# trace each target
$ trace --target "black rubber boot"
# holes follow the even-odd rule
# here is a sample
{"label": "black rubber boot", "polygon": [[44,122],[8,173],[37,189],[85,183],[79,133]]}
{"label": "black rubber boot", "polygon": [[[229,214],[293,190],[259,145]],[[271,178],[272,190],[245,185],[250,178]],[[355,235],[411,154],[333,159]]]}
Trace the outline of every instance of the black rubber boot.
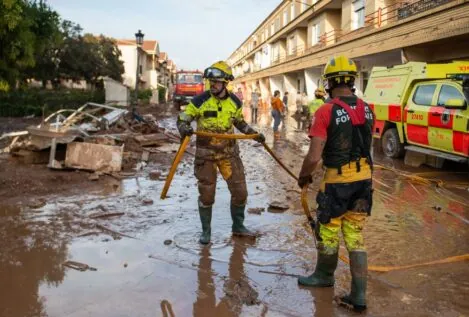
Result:
{"label": "black rubber boot", "polygon": [[199,214],[202,226],[202,233],[200,237],[199,242],[202,244],[206,244],[210,243],[211,235],[211,225],[212,211],[212,207],[201,207],[199,204]]}
{"label": "black rubber boot", "polygon": [[329,287],[333,286],[335,281],[334,277],[334,273],[337,267],[338,261],[338,253],[333,254],[329,255],[318,253],[317,263],[316,266],[315,271],[312,275],[297,278],[300,285],[312,287]]}
{"label": "black rubber boot", "polygon": [[253,232],[247,229],[244,225],[244,221],[245,215],[244,216],[245,206],[237,206],[231,205],[230,212],[231,210],[231,215],[233,223],[232,226],[232,233],[235,235],[252,237],[256,237],[256,233]]}
{"label": "black rubber boot", "polygon": [[367,261],[367,253],[364,251],[353,251],[349,253],[350,261],[350,267],[352,278],[351,287],[351,291],[349,295],[340,298],[339,304],[359,313],[364,311],[367,309],[366,302],[367,274],[368,270]]}

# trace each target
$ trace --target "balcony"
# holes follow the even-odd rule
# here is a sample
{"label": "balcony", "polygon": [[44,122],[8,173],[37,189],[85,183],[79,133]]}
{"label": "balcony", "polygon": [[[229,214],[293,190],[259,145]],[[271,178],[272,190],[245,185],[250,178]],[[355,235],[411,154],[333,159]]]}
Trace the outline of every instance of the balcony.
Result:
{"label": "balcony", "polygon": [[411,3],[413,4],[408,4],[400,8],[398,8],[397,12],[397,16],[398,20],[407,18],[413,15],[426,11],[447,3],[451,1],[449,0],[422,0]]}
{"label": "balcony", "polygon": [[378,28],[385,25],[394,23],[435,8],[442,5],[452,2],[457,0],[408,0],[403,2],[398,2],[386,7],[380,8],[376,11],[369,14],[365,17],[365,25],[363,29]]}
{"label": "balcony", "polygon": [[[317,44],[308,47],[298,46],[288,51],[287,55],[278,54],[272,57],[271,62],[271,66],[273,66],[298,58],[317,53],[331,46],[349,41],[353,41],[362,38],[377,29],[392,26],[398,24],[414,16],[436,8],[443,5],[451,3],[457,4],[459,0],[406,0],[408,1],[395,3],[389,6],[381,8],[367,15],[365,18],[364,26],[352,31],[346,31],[338,29],[327,32],[321,35]],[[263,70],[263,69],[254,68],[252,74]]]}

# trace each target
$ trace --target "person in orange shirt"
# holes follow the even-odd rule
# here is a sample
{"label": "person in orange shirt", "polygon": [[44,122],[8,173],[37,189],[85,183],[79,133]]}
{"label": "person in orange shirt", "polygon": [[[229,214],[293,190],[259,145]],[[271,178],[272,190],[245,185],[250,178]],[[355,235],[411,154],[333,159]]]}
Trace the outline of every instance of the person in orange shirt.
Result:
{"label": "person in orange shirt", "polygon": [[274,96],[273,96],[271,101],[272,111],[271,113],[274,120],[274,127],[273,125],[274,137],[276,139],[280,138],[280,132],[278,132],[278,128],[280,124],[281,120],[282,113],[284,112],[284,105],[281,99],[280,98],[280,91],[276,90],[274,93]]}

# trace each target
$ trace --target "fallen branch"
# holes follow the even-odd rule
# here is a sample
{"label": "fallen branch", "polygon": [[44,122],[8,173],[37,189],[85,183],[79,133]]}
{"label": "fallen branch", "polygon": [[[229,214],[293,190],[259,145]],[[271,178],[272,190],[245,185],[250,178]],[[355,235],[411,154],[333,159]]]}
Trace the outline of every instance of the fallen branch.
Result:
{"label": "fallen branch", "polygon": [[268,274],[283,276],[295,277],[296,278],[300,276],[301,275],[286,273],[281,272],[267,271],[263,270],[259,270],[258,272]]}
{"label": "fallen branch", "polygon": [[134,239],[138,239],[132,236],[126,235],[126,234],[115,231],[104,226],[99,224],[96,224],[95,227],[102,230],[112,234],[115,235],[126,237]]}
{"label": "fallen branch", "polygon": [[80,271],[86,271],[88,270],[93,271],[97,271],[97,269],[86,264],[74,261],[67,261],[63,263],[63,266],[70,267],[68,268],[74,269]]}
{"label": "fallen branch", "polygon": [[76,237],[84,237],[94,235],[98,235],[102,232],[95,231],[91,231],[93,232],[87,232],[79,235]]}
{"label": "fallen branch", "polygon": [[90,215],[89,214],[89,218],[93,219],[108,218],[112,217],[121,216],[125,214],[124,212],[105,213],[103,213],[97,212],[99,213],[94,213]]}

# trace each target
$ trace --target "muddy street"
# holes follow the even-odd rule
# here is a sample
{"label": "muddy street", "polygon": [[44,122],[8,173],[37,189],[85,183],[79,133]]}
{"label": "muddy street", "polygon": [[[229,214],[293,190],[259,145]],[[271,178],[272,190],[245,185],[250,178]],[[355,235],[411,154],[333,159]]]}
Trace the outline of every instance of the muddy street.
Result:
{"label": "muddy street", "polygon": [[[314,289],[299,287],[295,275],[310,274],[314,268],[316,251],[309,226],[301,209],[300,192],[296,183],[255,141],[239,141],[246,174],[249,196],[245,224],[261,234],[256,240],[231,236],[230,197],[226,184],[219,175],[212,224],[212,244],[203,248],[197,241],[201,230],[197,206],[197,184],[193,172],[193,156],[186,153],[175,176],[166,200],[159,199],[174,153],[161,154],[133,176],[115,181],[100,189],[84,187],[80,194],[75,190],[36,197],[25,197],[0,206],[0,316],[16,317],[35,316],[198,316],[349,316],[354,315],[333,303],[333,297],[348,292],[350,285],[349,266],[340,260],[334,288]],[[469,253],[469,210],[468,175],[464,166],[445,165],[442,170],[404,167],[402,161],[382,158],[375,150],[374,198],[372,215],[368,218],[365,234],[370,266],[394,267],[433,261]],[[469,267],[466,261],[460,261],[391,271],[385,273],[369,272],[367,316],[469,316]],[[309,143],[305,133],[296,129],[296,121],[286,117],[280,140],[273,141],[270,114],[265,110],[260,116],[257,128],[267,136],[267,143],[287,166],[297,174]],[[161,121],[162,126],[175,129],[175,113]],[[31,205],[29,200],[43,198],[45,204]],[[320,177],[318,173],[313,187],[317,188]],[[249,109],[245,108],[245,117],[250,118]],[[340,253],[348,255],[343,246]]]}

